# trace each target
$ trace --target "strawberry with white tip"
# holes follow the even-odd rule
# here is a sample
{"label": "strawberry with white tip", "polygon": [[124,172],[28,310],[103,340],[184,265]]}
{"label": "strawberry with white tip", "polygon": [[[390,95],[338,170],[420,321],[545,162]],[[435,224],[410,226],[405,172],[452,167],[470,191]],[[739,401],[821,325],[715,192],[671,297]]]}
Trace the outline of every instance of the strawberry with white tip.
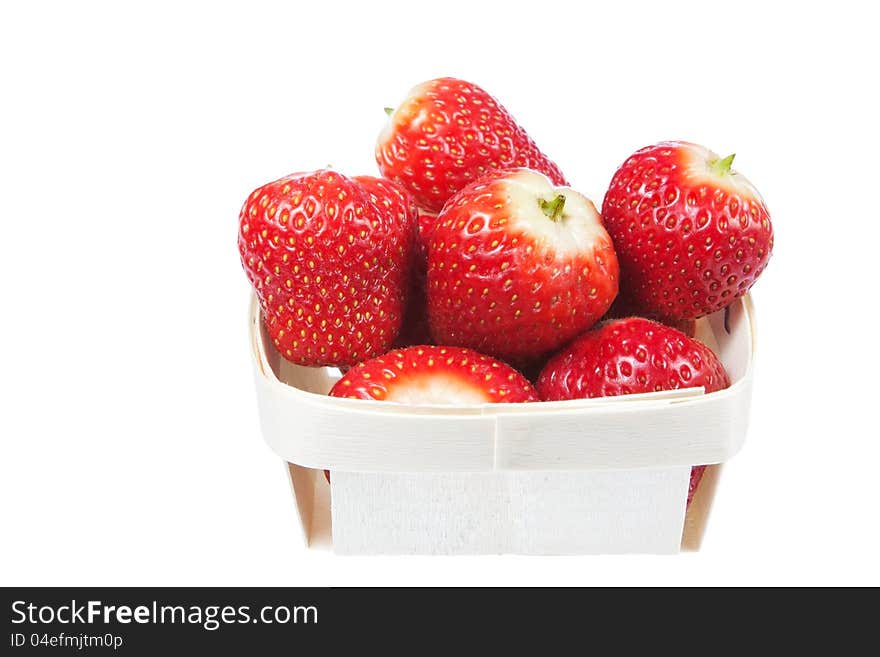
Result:
{"label": "strawberry with white tip", "polygon": [[462,405],[507,402],[512,403],[537,401],[538,397],[532,385],[518,372],[502,362],[465,348],[435,346],[416,346],[392,351],[384,355],[362,363],[348,371],[333,387],[329,394],[335,397],[376,400],[408,404],[447,405]]}
{"label": "strawberry with white tip", "polygon": [[542,172],[558,184],[567,184],[561,171],[538,147],[525,131],[499,102],[476,84],[447,77],[427,81],[413,88],[402,103],[394,110],[386,109],[390,118],[377,143],[376,159],[382,175],[399,183],[413,195],[420,206],[432,212],[438,212],[452,195],[487,173],[502,168],[525,167]]}
{"label": "strawberry with white tip", "polygon": [[636,303],[642,313],[670,320],[695,319],[726,307],[749,290],[766,267],[773,247],[773,232],[768,211],[759,193],[746,177],[732,169],[733,155],[722,157],[702,146],[686,142],[670,141],[643,148],[632,155],[615,173],[603,203],[602,214],[606,227],[614,242],[621,268],[622,293]]}
{"label": "strawberry with white tip", "polygon": [[618,292],[618,264],[612,243],[592,202],[569,187],[557,187],[543,174],[527,169],[512,169],[490,173],[449,200],[438,218],[430,239],[428,259],[428,304],[430,329],[437,343],[469,347],[519,365],[525,365],[561,346],[594,324],[607,310]]}

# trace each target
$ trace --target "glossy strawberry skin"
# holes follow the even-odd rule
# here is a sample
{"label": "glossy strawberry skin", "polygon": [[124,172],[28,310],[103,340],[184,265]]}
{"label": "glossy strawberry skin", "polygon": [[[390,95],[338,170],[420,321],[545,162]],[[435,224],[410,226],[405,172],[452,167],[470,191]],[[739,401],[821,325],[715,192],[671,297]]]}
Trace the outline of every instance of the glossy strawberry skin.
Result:
{"label": "glossy strawberry skin", "polygon": [[[519,372],[502,362],[471,350],[457,347],[429,346],[415,346],[404,349],[394,350],[358,365],[350,370],[334,385],[329,394],[336,397],[377,400],[381,401],[394,400],[395,393],[403,387],[430,385],[431,380],[441,381],[445,389],[472,391],[476,401],[483,403],[513,403],[537,401],[538,397],[533,387]],[[442,399],[434,398],[423,400],[427,403],[447,403]],[[411,401],[420,402],[419,398],[411,396]],[[451,397],[448,403],[456,403]]]}
{"label": "glossy strawberry skin", "polygon": [[606,228],[613,238],[621,268],[621,292],[633,299],[646,314],[674,320],[695,319],[725,307],[747,292],[765,268],[773,247],[773,231],[765,204],[753,186],[741,175],[732,171],[714,176],[711,163],[722,159],[707,149],[684,142],[663,142],[637,151],[615,173],[603,203],[602,214]]}
{"label": "glossy strawberry skin", "polygon": [[549,361],[538,378],[537,388],[542,399],[546,401],[587,398],[633,394],[702,386],[707,394],[730,386],[730,380],[721,362],[709,348],[675,329],[642,317],[631,317],[605,323],[581,336]]}
{"label": "glossy strawberry skin", "polygon": [[415,242],[419,219],[418,210],[414,198],[399,185],[384,178],[366,175],[352,177],[354,181],[361,185],[370,196],[371,201],[386,214],[391,213],[391,216],[400,218],[400,221],[406,222],[410,238]]}
{"label": "glossy strawberry skin", "polygon": [[438,344],[466,346],[523,367],[564,344],[594,324],[607,310],[618,292],[618,265],[611,241],[595,214],[601,236],[587,249],[576,254],[560,255],[533,234],[519,228],[511,217],[520,210],[510,201],[509,180],[524,170],[515,169],[492,172],[450,199],[439,216],[431,236],[428,260],[428,305],[431,333]]}
{"label": "glossy strawberry skin", "polygon": [[452,78],[440,78],[418,85],[395,111],[377,143],[376,160],[383,175],[398,182],[414,195],[420,207],[438,213],[452,195],[488,172],[502,168],[525,167],[544,173],[557,185],[567,185],[560,169],[541,152],[534,142],[499,102],[475,84]]}
{"label": "glossy strawberry skin", "polygon": [[392,182],[372,177],[349,178],[329,169],[291,175],[258,188],[247,198],[240,215],[238,244],[243,267],[257,295],[269,335],[280,355],[297,364],[311,366],[349,366],[388,350],[399,332],[408,290],[416,227],[415,207],[409,195]]}

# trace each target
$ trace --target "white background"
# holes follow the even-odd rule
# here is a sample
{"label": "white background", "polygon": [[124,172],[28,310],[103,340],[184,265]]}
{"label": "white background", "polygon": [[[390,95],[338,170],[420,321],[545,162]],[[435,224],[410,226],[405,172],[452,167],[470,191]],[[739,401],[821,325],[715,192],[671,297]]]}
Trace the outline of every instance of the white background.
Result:
{"label": "white background", "polygon": [[[2,282],[0,460],[0,584],[237,584],[272,585],[424,584],[880,584],[878,515],[877,290],[880,153],[876,23],[848,2],[780,8],[749,2],[588,6],[584,3],[446,2],[440,3],[244,3],[236,10],[215,3],[119,5],[6,3],[0,13],[0,277]],[[737,156],[735,167],[757,184],[770,208],[777,237],[774,258],[754,291],[759,323],[759,348],[751,427],[745,448],[725,469],[702,553],[670,557],[340,558],[300,546],[294,507],[281,466],[260,437],[245,329],[249,290],[235,251],[238,209],[253,187],[293,171],[332,165],[351,174],[376,171],[371,152],[385,114],[413,84],[443,74],[478,81],[505,104],[579,189],[599,202],[615,168],[636,148],[662,139],[685,138]]]}

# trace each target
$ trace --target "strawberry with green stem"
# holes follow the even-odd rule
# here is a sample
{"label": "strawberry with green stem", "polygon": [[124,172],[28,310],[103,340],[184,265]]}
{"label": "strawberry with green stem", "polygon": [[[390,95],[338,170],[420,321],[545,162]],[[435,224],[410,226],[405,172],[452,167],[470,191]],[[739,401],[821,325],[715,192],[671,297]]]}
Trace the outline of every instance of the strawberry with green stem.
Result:
{"label": "strawberry with green stem", "polygon": [[433,229],[428,250],[428,305],[430,328],[436,343],[469,347],[523,366],[562,346],[595,323],[609,308],[618,291],[618,265],[612,243],[592,202],[569,187],[559,187],[541,173],[525,169],[494,171],[458,193],[446,203]]}
{"label": "strawberry with green stem", "polygon": [[758,191],[744,176],[732,168],[733,155],[722,158],[705,147],[685,142],[670,141],[643,148],[627,159],[615,173],[603,202],[602,215],[620,261],[622,294],[633,301],[642,313],[670,320],[691,320],[722,309],[747,292],[764,270],[773,249],[774,238],[769,213]]}
{"label": "strawberry with green stem", "polygon": [[413,194],[420,207],[438,214],[452,195],[491,171],[503,168],[525,167],[544,173],[557,185],[568,185],[557,165],[548,158],[502,105],[484,90],[473,83],[449,77],[427,81],[413,88],[397,109],[386,108],[390,120],[377,141],[376,159],[383,176],[396,181]]}

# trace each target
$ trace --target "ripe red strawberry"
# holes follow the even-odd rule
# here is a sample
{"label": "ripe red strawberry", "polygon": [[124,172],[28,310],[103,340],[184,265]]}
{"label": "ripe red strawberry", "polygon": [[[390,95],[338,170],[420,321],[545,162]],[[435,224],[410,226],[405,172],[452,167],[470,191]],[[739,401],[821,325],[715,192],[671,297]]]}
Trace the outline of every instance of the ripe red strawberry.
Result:
{"label": "ripe red strawberry", "polygon": [[670,319],[694,319],[721,309],[747,292],[765,268],[773,247],[773,233],[769,215],[764,203],[754,186],[743,176],[730,168],[734,156],[722,158],[702,146],[674,141],[661,143],[638,150],[615,173],[603,203],[602,214],[606,228],[613,238],[621,268],[622,292],[633,299],[646,313]]}
{"label": "ripe red strawberry", "polygon": [[414,246],[416,215],[412,198],[393,182],[371,177],[348,178],[329,169],[291,175],[258,188],[248,198],[241,211],[238,243],[242,263],[259,299],[268,332],[280,354],[295,364],[314,366],[349,366],[388,350],[398,333],[405,305]]}
{"label": "ripe red strawberry", "polygon": [[511,403],[537,401],[538,397],[533,387],[519,372],[502,362],[465,348],[436,346],[416,346],[394,351],[360,364],[347,372],[330,391],[331,396],[387,401],[415,404],[450,404],[454,405],[504,402]]}
{"label": "ripe red strawberry", "polygon": [[428,266],[428,306],[431,331],[437,343],[465,346],[521,365],[568,342],[596,322],[608,309],[618,290],[618,265],[611,241],[592,202],[570,188],[555,187],[545,175],[524,168],[493,172],[455,195],[442,210],[430,240]]}
{"label": "ripe red strawberry", "polygon": [[549,361],[539,376],[537,387],[543,400],[558,400],[622,395],[703,386],[708,393],[727,388],[730,384],[729,377],[717,356],[706,346],[675,329],[645,318],[632,317],[608,322],[581,336]]}
{"label": "ripe red strawberry", "polygon": [[477,85],[453,78],[439,78],[414,87],[400,106],[392,113],[388,124],[380,136],[376,148],[376,159],[383,175],[400,183],[413,194],[421,207],[438,213],[452,195],[488,172],[501,168],[526,167],[545,173],[557,185],[567,184],[559,168],[541,152],[532,140],[500,103]]}
{"label": "ripe red strawberry", "polygon": [[[582,336],[550,360],[538,377],[537,388],[542,400],[548,401],[611,396],[702,386],[707,394],[730,386],[729,377],[717,356],[706,346],[675,329],[644,318],[633,317],[608,322]],[[687,500],[689,504],[705,470],[705,466],[696,466],[692,469]]]}

